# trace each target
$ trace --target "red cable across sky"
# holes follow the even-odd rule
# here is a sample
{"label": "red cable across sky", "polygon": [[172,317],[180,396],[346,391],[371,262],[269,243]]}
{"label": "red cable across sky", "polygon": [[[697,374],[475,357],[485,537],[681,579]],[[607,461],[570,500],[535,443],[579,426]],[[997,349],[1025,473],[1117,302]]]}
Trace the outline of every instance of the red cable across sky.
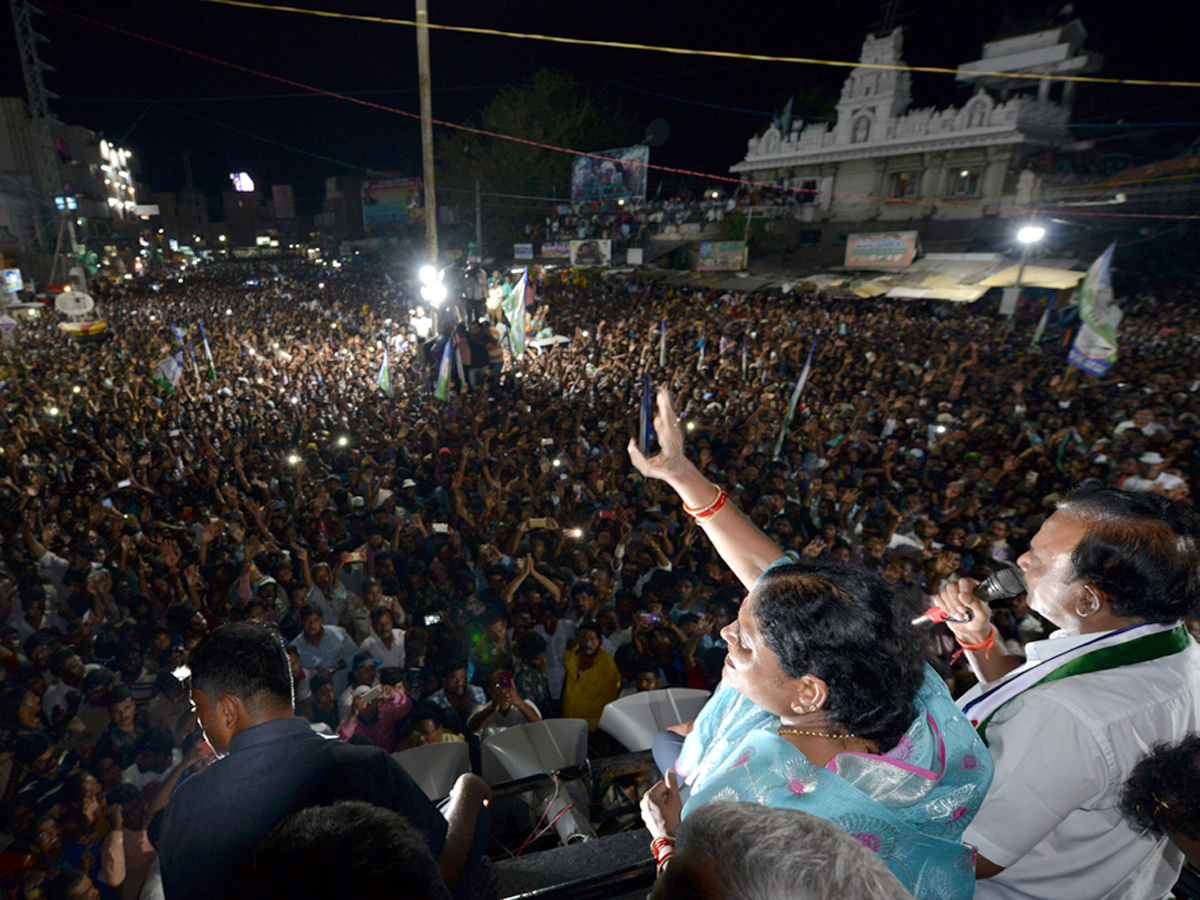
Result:
{"label": "red cable across sky", "polygon": [[[419,114],[332,91],[248,67],[151,37],[39,0],[40,7],[62,13],[105,29],[238,71],[314,93],[413,119],[422,120]],[[740,186],[748,186],[810,195],[817,194],[852,199],[935,207],[981,209],[977,205],[863,195],[785,187],[776,184],[748,181],[733,177],[649,163],[637,164],[653,170],[694,177]],[[1046,214],[1119,218],[1183,220],[1200,220],[1200,215],[1149,213],[1124,213],[1084,210],[1067,207],[1048,207],[1041,209],[999,206],[985,206],[983,210],[1031,215]],[[602,154],[580,151],[430,117],[432,124],[487,137],[519,143],[541,149],[600,160],[612,160]]]}

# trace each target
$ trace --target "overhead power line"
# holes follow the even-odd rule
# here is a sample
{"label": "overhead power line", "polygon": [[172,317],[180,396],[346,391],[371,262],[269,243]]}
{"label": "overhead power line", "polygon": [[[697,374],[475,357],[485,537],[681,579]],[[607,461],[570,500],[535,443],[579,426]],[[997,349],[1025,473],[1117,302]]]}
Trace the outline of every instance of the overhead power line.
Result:
{"label": "overhead power line", "polygon": [[[41,0],[41,6],[118,33],[241,72],[366,107],[420,121],[422,117],[418,114],[321,88],[231,62],[120,27]],[[848,199],[885,202],[915,206],[928,206],[977,210],[979,205],[939,201],[893,198],[797,188],[781,188],[778,184],[748,181],[738,178],[649,163],[644,163],[646,169],[705,179],[713,182],[803,193],[807,195],[820,194]],[[430,117],[428,121],[433,124],[486,137],[513,142],[544,150],[603,161],[621,162],[603,154],[577,150]],[[1200,219],[1200,215],[1121,213],[1114,213],[1049,206],[1039,210],[1021,207],[987,206],[988,211],[1033,214],[1055,211],[1059,214],[1119,218],[1189,220]]]}
{"label": "overhead power line", "polygon": [[[478,27],[428,23],[430,29],[490,36],[617,49],[648,51],[677,55],[713,57],[844,68],[862,68],[958,75],[958,68],[900,65],[803,57],[795,57],[676,47],[629,42],[565,37]],[[1013,77],[1025,79],[1120,85],[1200,88],[1200,81],[1160,80],[1074,75],[1059,75],[1001,71],[973,71],[972,76]],[[249,0],[195,0],[199,2],[268,11],[409,27],[416,27],[417,21],[260,3]]]}

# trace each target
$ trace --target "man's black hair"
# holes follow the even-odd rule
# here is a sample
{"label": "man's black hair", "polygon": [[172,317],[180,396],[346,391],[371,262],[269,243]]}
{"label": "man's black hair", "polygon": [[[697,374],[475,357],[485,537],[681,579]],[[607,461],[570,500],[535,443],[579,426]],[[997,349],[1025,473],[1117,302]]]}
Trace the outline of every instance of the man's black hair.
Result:
{"label": "man's black hair", "polygon": [[27,766],[51,748],[51,742],[49,737],[42,729],[28,728],[22,728],[17,733],[12,750],[14,758],[23,765]]}
{"label": "man's black hair", "polygon": [[1160,834],[1170,831],[1180,833],[1193,840],[1200,840],[1200,734],[1192,733],[1176,744],[1159,743],[1136,765],[1125,784],[1120,801],[1120,808],[1125,817],[1138,828]]}
{"label": "man's black hair", "polygon": [[1200,612],[1200,514],[1190,507],[1153,492],[1135,492],[1106,488],[1076,488],[1059,507],[1059,514],[1081,521],[1085,531],[1071,555],[1075,581],[1095,585],[1108,596],[1114,614],[1166,625]]}
{"label": "man's black hair", "polygon": [[413,710],[411,714],[411,720],[414,724],[422,721],[429,720],[433,721],[436,726],[444,726],[446,721],[446,714],[444,709],[437,704],[430,701],[421,701]]}
{"label": "man's black hair", "polygon": [[276,706],[285,704],[290,708],[293,704],[293,688],[290,663],[281,635],[274,629],[253,621],[246,621],[223,626],[206,636],[193,650],[190,661],[193,687],[203,692],[213,704],[222,696],[236,697],[247,707],[264,702]]}
{"label": "man's black hair", "polygon": [[174,748],[174,741],[169,731],[164,727],[159,726],[146,731],[138,738],[135,745],[138,752],[146,752],[158,755],[170,755]]}
{"label": "man's black hair", "polygon": [[[396,812],[363,802],[345,801],[330,806],[305,808],[276,826],[254,849],[242,879],[240,896],[250,900],[266,897],[285,897],[289,900],[324,900],[336,897],[350,897],[356,900],[449,900],[450,896],[424,836]],[[338,860],[337,866],[329,866],[328,860]]]}

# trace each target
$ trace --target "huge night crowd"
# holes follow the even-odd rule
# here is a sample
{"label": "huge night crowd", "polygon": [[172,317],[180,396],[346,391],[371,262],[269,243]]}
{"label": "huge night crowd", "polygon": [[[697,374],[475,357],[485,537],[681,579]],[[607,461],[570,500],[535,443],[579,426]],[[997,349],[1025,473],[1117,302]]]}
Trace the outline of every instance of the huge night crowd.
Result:
{"label": "huge night crowd", "polygon": [[[981,580],[1028,552],[1031,539],[1073,487],[1101,484],[1168,497],[1187,507],[1196,481],[1199,335],[1186,290],[1166,281],[1129,283],[1117,366],[1099,378],[1066,367],[1062,328],[1030,350],[1034,309],[1006,321],[990,301],[964,305],[728,292],[562,270],[535,273],[537,326],[570,340],[513,358],[505,324],[453,322],[419,340],[402,288],[376,268],[287,261],[210,261],[175,275],[93,289],[111,339],[71,343],[49,313],[26,323],[0,352],[0,534],[0,785],[4,788],[0,882],[5,897],[75,896],[83,871],[101,897],[154,896],[157,831],[174,792],[215,762],[189,697],[188,657],[205,636],[232,622],[265,622],[287,641],[297,715],[330,738],[396,751],[431,743],[468,743],[476,767],[480,742],[503,729],[558,716],[586,719],[593,758],[625,751],[598,726],[605,705],[623,696],[672,687],[716,689],[746,590],[706,535],[705,519],[735,505],[769,542],[824,572],[862,571],[889,584],[905,617],[918,615],[963,576]],[[646,478],[629,460],[647,376],[671,392],[687,457],[720,494],[685,506],[652,470]],[[956,697],[976,680],[949,627],[926,630],[922,658]],[[1054,629],[1021,599],[992,612],[998,643],[1013,655]],[[635,807],[654,778],[618,778],[596,807]],[[181,350],[182,373],[173,387],[152,380],[157,362]],[[813,346],[811,372],[794,416],[784,429],[789,396]]]}

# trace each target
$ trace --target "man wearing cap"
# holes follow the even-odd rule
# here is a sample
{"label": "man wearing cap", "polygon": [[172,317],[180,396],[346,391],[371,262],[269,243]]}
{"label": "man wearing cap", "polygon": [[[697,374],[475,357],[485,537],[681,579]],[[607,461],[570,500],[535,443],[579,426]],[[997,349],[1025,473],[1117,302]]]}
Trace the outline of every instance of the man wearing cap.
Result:
{"label": "man wearing cap", "polygon": [[378,684],[378,668],[381,660],[372,656],[369,652],[360,651],[354,654],[349,684],[339,697],[338,708],[339,720],[346,718],[350,713],[355,695],[354,690],[359,687],[372,687]]}
{"label": "man wearing cap", "polygon": [[356,736],[366,737],[371,743],[390,753],[396,749],[397,741],[396,737],[397,725],[412,711],[412,702],[401,686],[382,685],[375,687],[360,684],[351,690],[351,707],[338,725],[337,734],[341,740],[347,741]]}
{"label": "man wearing cap", "polygon": [[1187,483],[1181,478],[1164,470],[1166,461],[1162,455],[1156,452],[1145,452],[1138,457],[1139,474],[1125,479],[1121,486],[1124,491],[1152,491],[1176,499],[1183,499],[1189,493]]}

